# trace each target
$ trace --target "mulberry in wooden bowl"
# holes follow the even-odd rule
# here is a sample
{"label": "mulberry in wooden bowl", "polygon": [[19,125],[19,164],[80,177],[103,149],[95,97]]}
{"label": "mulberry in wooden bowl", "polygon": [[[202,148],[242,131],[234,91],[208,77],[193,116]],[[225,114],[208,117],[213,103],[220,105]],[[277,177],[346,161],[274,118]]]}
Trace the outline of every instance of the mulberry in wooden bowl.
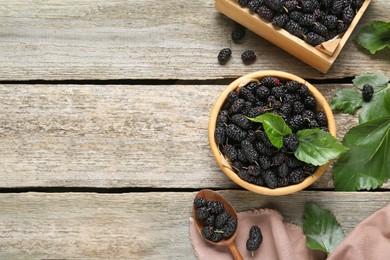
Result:
{"label": "mulberry in wooden bowl", "polygon": [[[333,115],[328,103],[320,92],[312,85],[303,79],[295,75],[283,71],[265,70],[245,75],[237,79],[225,88],[217,99],[211,111],[208,128],[208,135],[210,147],[218,165],[225,174],[233,181],[240,186],[248,190],[259,194],[268,195],[285,195],[295,193],[308,187],[321,177],[329,165],[329,162],[317,167],[311,166],[312,171],[307,173],[303,179],[302,175],[297,183],[293,177],[295,176],[293,162],[295,159],[287,153],[288,163],[289,165],[287,175],[280,177],[281,170],[277,168],[276,160],[272,156],[276,155],[275,149],[272,155],[266,161],[270,162],[265,167],[266,163],[261,164],[264,158],[261,154],[268,148],[260,149],[261,145],[253,144],[259,155],[258,159],[251,165],[243,165],[240,160],[231,160],[232,156],[226,156],[227,146],[234,146],[241,141],[235,143],[227,137],[225,143],[217,143],[216,136],[216,129],[218,124],[221,124],[219,116],[223,109],[226,116],[230,121],[225,123],[226,125],[235,124],[231,121],[236,108],[229,107],[228,99],[235,94],[228,94],[233,92],[240,93],[243,86],[253,82],[253,91],[266,83],[268,79],[278,79],[284,85],[290,81],[294,81],[300,85],[306,86],[311,98],[307,98],[301,97],[301,101],[306,105],[307,100],[312,99],[312,110],[317,114],[321,114],[325,119],[324,126],[318,126],[317,128],[325,128],[332,136],[336,137],[336,127]],[[276,107],[282,105],[277,101],[281,101],[283,106],[283,98],[279,97],[272,99],[268,97],[264,102],[258,102],[264,104],[264,110],[260,113],[265,113],[269,109],[273,113],[278,113]],[[265,172],[272,169],[280,172],[275,172],[278,182],[278,186],[269,185],[265,182],[263,177],[270,179],[268,175],[264,176]],[[250,176],[247,170],[253,170],[254,167],[262,172],[257,176],[256,175]],[[305,169],[309,169],[311,165],[305,165],[305,162],[294,163],[300,165]],[[310,121],[311,126],[307,128],[316,128],[316,123]],[[276,92],[272,86],[267,86],[271,93]],[[293,96],[299,96],[290,89],[289,89]],[[255,130],[255,134],[259,134],[263,130]],[[246,111],[245,116],[251,115],[251,112]],[[245,103],[252,102],[246,99]],[[230,132],[235,129],[231,126]],[[244,174],[249,177],[243,178]],[[293,182],[287,180],[292,178]],[[240,171],[236,169],[246,169]]]}

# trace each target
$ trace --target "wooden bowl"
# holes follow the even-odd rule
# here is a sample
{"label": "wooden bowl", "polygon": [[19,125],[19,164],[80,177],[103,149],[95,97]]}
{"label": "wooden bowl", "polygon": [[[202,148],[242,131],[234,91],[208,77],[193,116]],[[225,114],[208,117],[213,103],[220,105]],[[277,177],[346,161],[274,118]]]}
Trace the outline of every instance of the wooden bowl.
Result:
{"label": "wooden bowl", "polygon": [[229,93],[237,88],[241,82],[245,82],[251,79],[260,79],[266,76],[273,76],[278,78],[283,81],[293,80],[305,84],[316,100],[318,110],[322,109],[326,115],[328,122],[328,127],[330,134],[336,137],[336,125],[332,111],[322,94],[312,85],[303,79],[295,75],[283,71],[267,70],[250,73],[239,78],[238,78],[225,88],[216,101],[212,109],[210,116],[208,128],[208,137],[211,150],[221,170],[233,181],[240,186],[248,190],[259,194],[268,195],[285,195],[294,193],[307,187],[320,178],[329,165],[329,162],[317,168],[313,174],[309,176],[301,183],[273,189],[266,187],[256,185],[242,180],[232,168],[228,161],[224,158],[215,140],[214,133],[216,126],[217,117]]}

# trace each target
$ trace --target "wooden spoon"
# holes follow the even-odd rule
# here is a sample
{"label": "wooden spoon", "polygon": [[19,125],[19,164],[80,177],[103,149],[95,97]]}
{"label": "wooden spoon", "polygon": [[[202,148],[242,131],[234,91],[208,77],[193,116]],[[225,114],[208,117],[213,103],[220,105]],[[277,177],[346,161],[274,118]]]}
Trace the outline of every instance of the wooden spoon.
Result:
{"label": "wooden spoon", "polygon": [[[193,205],[193,212],[195,225],[198,232],[206,241],[214,245],[219,246],[228,246],[231,253],[235,260],[244,260],[240,253],[234,241],[237,234],[237,228],[232,236],[228,239],[223,239],[218,242],[213,242],[203,237],[202,232],[203,225],[202,221],[196,218],[196,209]],[[218,201],[223,203],[225,211],[231,214],[231,216],[237,220],[237,213],[229,202],[223,197],[216,192],[208,189],[205,189],[198,192],[195,198],[200,197],[205,199],[208,201]],[[238,220],[237,222],[237,226],[238,228]]]}

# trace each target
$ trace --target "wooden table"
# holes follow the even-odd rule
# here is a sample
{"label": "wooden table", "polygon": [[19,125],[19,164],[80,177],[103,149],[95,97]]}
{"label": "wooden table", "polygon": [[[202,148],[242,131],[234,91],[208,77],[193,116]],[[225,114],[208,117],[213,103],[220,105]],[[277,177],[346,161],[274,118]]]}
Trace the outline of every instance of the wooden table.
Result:
{"label": "wooden table", "polygon": [[[0,259],[196,259],[188,233],[191,204],[197,191],[204,188],[216,189],[229,199],[238,211],[264,207],[272,207],[281,211],[287,220],[302,223],[303,204],[309,201],[317,203],[332,210],[348,233],[362,220],[390,202],[389,184],[384,185],[379,192],[333,192],[331,169],[316,183],[304,191],[289,196],[277,197],[261,196],[241,189],[226,177],[217,166],[209,148],[207,136],[208,117],[213,103],[225,86],[239,76],[253,71],[267,69],[282,70],[299,75],[315,85],[330,100],[336,91],[351,86],[352,77],[367,71],[381,72],[390,77],[389,50],[372,56],[354,42],[355,31],[331,69],[326,76],[249,31],[242,44],[234,44],[229,36],[235,24],[216,11],[212,0],[186,1],[132,1],[117,0],[107,1],[16,0],[3,2],[0,6],[0,192]],[[378,0],[372,2],[357,28],[374,20],[389,20],[390,0]],[[350,127],[358,123],[355,116],[335,113],[340,140]],[[220,49],[231,46],[233,53],[231,61],[225,67],[218,64],[216,57]],[[257,63],[247,66],[241,64],[240,55],[246,49],[253,49],[258,55]]]}

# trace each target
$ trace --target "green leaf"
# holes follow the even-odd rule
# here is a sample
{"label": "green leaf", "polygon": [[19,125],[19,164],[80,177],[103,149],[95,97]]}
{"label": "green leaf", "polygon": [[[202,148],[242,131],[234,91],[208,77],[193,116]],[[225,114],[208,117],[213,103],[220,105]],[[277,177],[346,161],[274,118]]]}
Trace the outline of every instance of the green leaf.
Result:
{"label": "green leaf", "polygon": [[280,148],[283,146],[283,137],[287,135],[292,133],[292,131],[281,116],[271,113],[266,113],[254,118],[248,118],[249,120],[262,123],[265,131],[270,141],[275,147]]}
{"label": "green leaf", "polygon": [[328,254],[332,252],[334,248],[336,248],[345,237],[345,234],[340,224],[336,218],[330,210],[321,207],[313,203],[306,203],[304,210],[304,215],[303,230],[306,236],[307,244],[310,249],[315,250],[320,250]]}
{"label": "green leaf", "polygon": [[390,100],[388,84],[389,79],[384,75],[380,73],[364,73],[357,76],[353,79],[353,83],[357,88],[362,89],[365,84],[370,84],[374,89],[374,94],[370,102],[362,102],[362,109],[359,115],[359,122],[362,123],[378,118],[383,117],[390,115]]}
{"label": "green leaf", "polygon": [[332,98],[331,105],[331,109],[334,110],[339,110],[346,113],[353,114],[361,107],[363,102],[361,93],[352,88],[348,88],[350,89],[345,89],[338,91],[334,97]]}
{"label": "green leaf", "polygon": [[384,182],[390,178],[390,116],[385,117],[370,121],[352,128],[346,133],[343,142],[344,145],[350,147],[349,151],[341,156],[335,163],[333,167],[333,175],[335,186],[335,190],[342,191],[353,191],[365,189],[368,190],[380,187]]}
{"label": "green leaf", "polygon": [[297,158],[302,161],[318,166],[322,165],[337,157],[348,149],[339,142],[329,133],[319,129],[305,129],[297,132],[297,136],[299,143],[297,148],[294,153]]}
{"label": "green leaf", "polygon": [[369,84],[373,86],[375,92],[382,90],[387,87],[389,81],[388,77],[383,74],[379,73],[362,73],[354,78],[352,81],[354,85],[355,86],[360,89],[362,89],[365,84]]}
{"label": "green leaf", "polygon": [[356,38],[357,43],[366,49],[372,54],[374,54],[378,51],[390,46],[390,22],[375,21],[363,27],[358,34]]}
{"label": "green leaf", "polygon": [[374,94],[370,102],[364,103],[362,109],[359,114],[359,123],[363,123],[379,118],[383,117],[390,116],[390,89],[387,87],[375,93]]}

